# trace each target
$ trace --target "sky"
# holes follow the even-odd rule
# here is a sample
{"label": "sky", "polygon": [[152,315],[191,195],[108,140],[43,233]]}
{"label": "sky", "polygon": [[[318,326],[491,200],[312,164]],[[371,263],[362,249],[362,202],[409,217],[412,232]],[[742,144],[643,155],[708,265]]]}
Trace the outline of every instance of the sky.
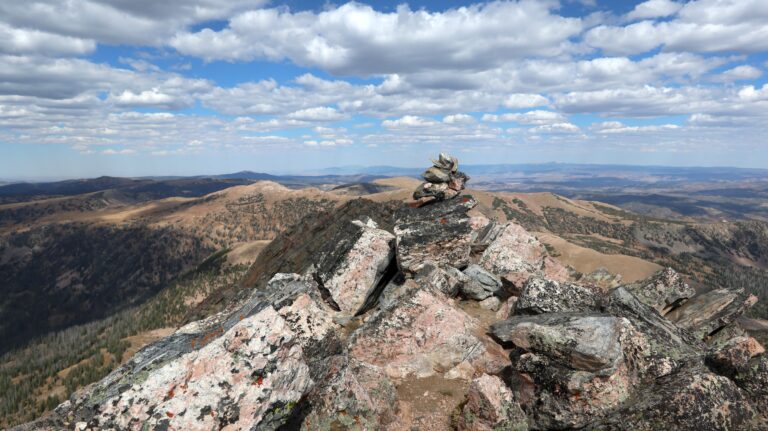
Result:
{"label": "sky", "polygon": [[388,165],[418,168],[443,150],[470,164],[556,162],[642,165],[768,167],[768,0],[651,0],[643,2],[595,0],[462,2],[455,0],[396,3],[376,0],[346,3],[251,0],[0,0],[0,179],[67,178],[112,175],[124,176],[213,174],[247,170],[276,173],[312,173],[326,167]]}

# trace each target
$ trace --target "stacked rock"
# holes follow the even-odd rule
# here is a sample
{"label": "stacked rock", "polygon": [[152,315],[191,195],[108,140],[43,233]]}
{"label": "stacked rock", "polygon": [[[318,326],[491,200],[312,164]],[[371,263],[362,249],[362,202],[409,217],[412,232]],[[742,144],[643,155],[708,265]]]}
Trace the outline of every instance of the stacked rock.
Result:
{"label": "stacked rock", "polygon": [[465,173],[458,171],[458,159],[444,153],[440,153],[438,160],[432,160],[433,166],[427,169],[422,175],[425,181],[414,191],[413,198],[421,205],[434,201],[440,201],[448,199],[455,198],[464,187],[469,178]]}

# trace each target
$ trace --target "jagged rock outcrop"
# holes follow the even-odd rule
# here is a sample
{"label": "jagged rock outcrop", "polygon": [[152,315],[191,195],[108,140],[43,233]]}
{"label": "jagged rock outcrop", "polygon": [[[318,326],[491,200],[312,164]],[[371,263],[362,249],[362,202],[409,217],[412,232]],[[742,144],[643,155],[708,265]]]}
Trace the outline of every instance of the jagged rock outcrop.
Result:
{"label": "jagged rock outcrop", "polygon": [[[718,289],[695,296],[677,273],[668,269],[649,279],[607,291],[572,279],[567,268],[549,255],[537,238],[514,223],[500,224],[469,212],[477,203],[468,195],[415,208],[358,202],[340,207],[336,220],[332,215],[301,235],[295,231],[279,238],[268,256],[257,263],[248,278],[249,294],[210,317],[187,324],[172,335],[142,349],[128,362],[96,384],[74,395],[50,416],[19,428],[23,430],[104,429],[413,430],[538,430],[561,429],[621,430],[762,430],[768,421],[768,362],[763,347],[740,328],[736,318],[755,301],[741,292]],[[428,178],[439,179],[456,165],[442,159]],[[286,262],[277,260],[278,246],[285,249]],[[362,214],[367,209],[376,214],[375,222]],[[261,272],[269,268],[269,282]]]}
{"label": "jagged rock outcrop", "polygon": [[328,291],[334,303],[345,313],[355,315],[362,311],[366,305],[370,305],[370,298],[387,273],[394,269],[394,246],[395,238],[393,234],[379,228],[373,220],[368,219],[364,222],[357,219],[350,224],[349,229],[340,231],[337,236],[332,239],[334,247],[320,258],[315,275],[322,287]]}
{"label": "jagged rock outcrop", "polygon": [[396,303],[373,314],[355,334],[350,343],[350,354],[359,360],[382,367],[387,375],[393,378],[424,377],[445,373],[463,362],[470,364],[476,370],[493,373],[499,372],[509,361],[500,347],[481,336],[482,332],[479,322],[454,305],[452,300],[443,295],[416,283],[411,283],[410,289],[401,295]]}
{"label": "jagged rock outcrop", "polygon": [[648,383],[642,390],[635,391],[632,398],[620,409],[604,420],[596,423],[589,428],[596,430],[615,430],[650,431],[671,429],[696,431],[711,430],[756,430],[765,429],[745,394],[730,379],[692,367]]}
{"label": "jagged rock outcrop", "polygon": [[461,269],[467,266],[470,262],[472,228],[468,211],[476,205],[476,201],[472,197],[466,196],[455,200],[439,202],[420,208],[405,207],[395,212],[395,223],[394,232],[396,236],[397,262],[403,272],[411,274],[418,272],[425,264],[430,263],[439,266],[450,266]]}
{"label": "jagged rock outcrop", "polygon": [[526,282],[532,275],[543,275],[558,281],[567,281],[568,270],[563,265],[548,256],[544,247],[537,238],[526,231],[519,225],[512,223],[507,223],[485,250],[479,260],[479,264],[489,271],[501,277],[512,290],[521,290]]}
{"label": "jagged rock outcrop", "polygon": [[742,289],[734,291],[723,289],[716,289],[694,297],[669,315],[669,318],[679,326],[687,329],[703,339],[732,322],[742,315],[744,311],[756,303],[757,299],[754,295],[746,295]]}
{"label": "jagged rock outcrop", "polygon": [[525,285],[517,301],[515,309],[517,313],[526,314],[534,314],[564,312],[581,312],[598,310],[598,295],[592,288],[575,283],[565,282],[559,282],[541,277],[532,277]]}
{"label": "jagged rock outcrop", "polygon": [[641,301],[655,308],[660,314],[664,315],[681,305],[696,293],[689,285],[685,283],[680,274],[675,271],[671,268],[666,268],[648,279],[640,282],[625,285],[624,288],[633,294]]}

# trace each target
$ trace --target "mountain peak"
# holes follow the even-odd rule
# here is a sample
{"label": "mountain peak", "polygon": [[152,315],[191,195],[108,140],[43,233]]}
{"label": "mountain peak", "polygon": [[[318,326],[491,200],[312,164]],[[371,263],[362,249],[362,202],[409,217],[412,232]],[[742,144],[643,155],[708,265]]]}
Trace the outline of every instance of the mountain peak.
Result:
{"label": "mountain peak", "polygon": [[[79,392],[45,418],[18,429],[330,429],[604,429],[655,430],[759,429],[764,420],[764,382],[768,381],[768,363],[761,344],[741,331],[735,322],[757,299],[741,290],[717,289],[698,295],[669,267],[649,278],[613,288],[600,287],[553,256],[535,234],[512,222],[500,223],[477,211],[478,202],[473,195],[458,193],[454,195],[432,195],[418,206],[353,199],[335,210],[302,223],[264,249],[245,281],[247,296],[232,301],[222,312],[190,323],[145,348],[104,379]],[[460,177],[455,160],[446,155],[435,162],[444,172],[425,171],[425,181],[445,185]]]}

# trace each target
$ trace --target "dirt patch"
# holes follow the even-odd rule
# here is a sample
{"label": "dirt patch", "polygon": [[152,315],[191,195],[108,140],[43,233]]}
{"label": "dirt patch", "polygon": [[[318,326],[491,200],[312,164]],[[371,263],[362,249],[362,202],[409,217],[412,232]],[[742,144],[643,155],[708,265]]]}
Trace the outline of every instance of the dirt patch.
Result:
{"label": "dirt patch", "polygon": [[417,429],[421,431],[433,431],[451,429],[451,416],[466,398],[469,382],[461,379],[448,380],[440,376],[431,376],[424,378],[415,378],[404,381],[397,386],[398,402],[398,415],[404,423],[412,423],[412,429]]}

